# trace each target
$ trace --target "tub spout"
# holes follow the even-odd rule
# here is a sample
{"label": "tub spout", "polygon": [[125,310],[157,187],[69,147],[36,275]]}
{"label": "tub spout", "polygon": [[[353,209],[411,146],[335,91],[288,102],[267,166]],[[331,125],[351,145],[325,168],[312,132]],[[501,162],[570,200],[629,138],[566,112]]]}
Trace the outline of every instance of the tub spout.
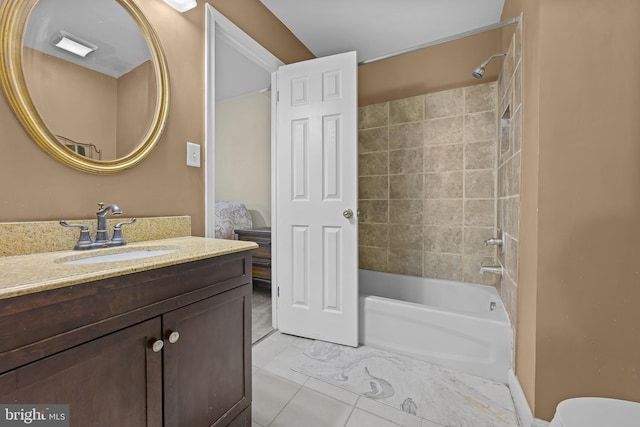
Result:
{"label": "tub spout", "polygon": [[484,241],[484,243],[485,246],[491,246],[489,245],[496,246],[502,246],[503,242],[504,241],[500,238],[490,238]]}
{"label": "tub spout", "polygon": [[483,273],[488,273],[497,275],[501,276],[502,274],[502,266],[481,266],[480,269],[480,273],[485,274]]}

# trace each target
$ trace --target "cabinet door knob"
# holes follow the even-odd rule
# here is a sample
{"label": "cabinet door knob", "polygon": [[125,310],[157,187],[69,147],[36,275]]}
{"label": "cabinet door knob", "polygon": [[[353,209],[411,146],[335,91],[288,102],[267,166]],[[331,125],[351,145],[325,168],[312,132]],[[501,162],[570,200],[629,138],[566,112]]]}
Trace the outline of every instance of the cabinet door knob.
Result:
{"label": "cabinet door knob", "polygon": [[157,340],[153,342],[152,347],[153,352],[157,352],[156,353],[161,351],[164,345],[164,342],[161,340]]}
{"label": "cabinet door knob", "polygon": [[176,343],[179,339],[180,336],[178,332],[176,331],[174,331],[170,333],[168,339],[171,344],[172,344]]}

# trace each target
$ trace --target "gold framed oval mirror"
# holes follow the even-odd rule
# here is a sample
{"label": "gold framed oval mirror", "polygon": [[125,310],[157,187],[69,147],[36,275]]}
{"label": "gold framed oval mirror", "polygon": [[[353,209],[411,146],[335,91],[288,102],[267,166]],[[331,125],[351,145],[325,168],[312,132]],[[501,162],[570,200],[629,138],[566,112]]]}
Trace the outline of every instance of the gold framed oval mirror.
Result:
{"label": "gold framed oval mirror", "polygon": [[157,144],[166,126],[169,102],[169,84],[166,60],[156,33],[139,7],[131,0],[0,0],[0,32],[3,36],[0,48],[0,76],[2,87],[16,116],[37,144],[56,159],[79,170],[100,174],[116,173],[135,166],[145,159]]}

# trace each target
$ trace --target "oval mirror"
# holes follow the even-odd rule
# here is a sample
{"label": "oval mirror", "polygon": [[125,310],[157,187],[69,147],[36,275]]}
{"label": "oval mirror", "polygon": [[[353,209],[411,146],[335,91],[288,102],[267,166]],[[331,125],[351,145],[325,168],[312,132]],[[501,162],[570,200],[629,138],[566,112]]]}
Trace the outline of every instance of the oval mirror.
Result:
{"label": "oval mirror", "polygon": [[0,51],[0,74],[4,91],[16,115],[38,145],[54,157],[75,168],[92,173],[115,173],[134,166],[143,160],[156,145],[165,127],[168,112],[169,94],[166,62],[156,34],[140,9],[130,0],[3,0],[0,11],[0,33],[5,34]]}

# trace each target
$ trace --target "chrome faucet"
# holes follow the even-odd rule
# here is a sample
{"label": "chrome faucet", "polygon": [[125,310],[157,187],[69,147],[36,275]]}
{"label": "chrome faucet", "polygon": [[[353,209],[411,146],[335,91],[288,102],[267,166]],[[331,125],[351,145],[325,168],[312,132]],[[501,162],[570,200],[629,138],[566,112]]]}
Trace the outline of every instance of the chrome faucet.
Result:
{"label": "chrome faucet", "polygon": [[503,271],[503,270],[502,266],[497,265],[499,266],[481,266],[480,268],[480,272],[481,274],[488,273],[497,275],[501,276]]}
{"label": "chrome faucet", "polygon": [[110,210],[114,215],[121,215],[122,211],[117,205],[113,204],[109,205],[105,208],[103,202],[98,202],[99,209],[96,214],[97,216],[97,229],[95,243],[104,243],[109,241],[108,234],[106,223],[106,217]]}
{"label": "chrome faucet", "polygon": [[81,250],[101,248],[127,245],[122,233],[122,226],[136,222],[136,217],[127,222],[123,222],[116,224],[114,228],[113,236],[110,241],[106,224],[107,222],[106,217],[110,211],[115,215],[121,215],[122,211],[117,205],[112,204],[105,207],[103,202],[98,203],[99,208],[96,213],[97,217],[97,229],[95,241],[91,239],[88,227],[82,224],[70,224],[63,220],[58,221],[63,227],[75,227],[80,228],[80,236],[78,241],[74,247],[74,250]]}

